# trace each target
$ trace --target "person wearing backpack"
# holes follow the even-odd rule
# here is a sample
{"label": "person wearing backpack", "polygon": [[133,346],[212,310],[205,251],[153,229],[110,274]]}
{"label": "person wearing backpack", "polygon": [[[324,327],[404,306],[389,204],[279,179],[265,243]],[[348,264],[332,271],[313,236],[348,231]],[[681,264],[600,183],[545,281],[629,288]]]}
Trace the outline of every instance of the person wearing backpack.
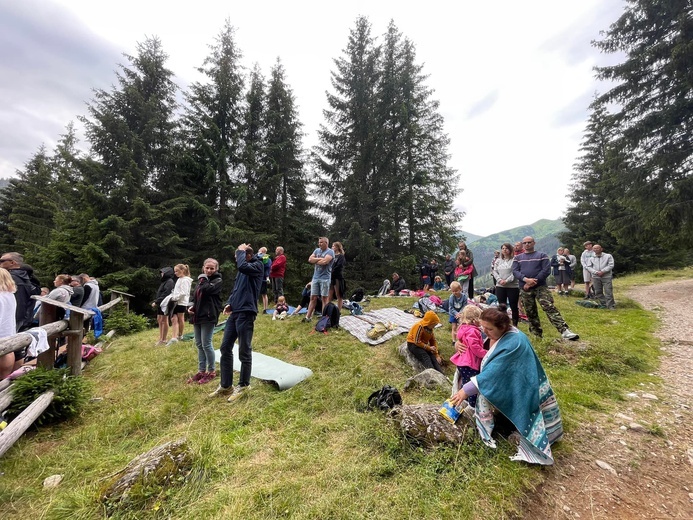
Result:
{"label": "person wearing backpack", "polygon": [[[252,367],[252,341],[254,330],[254,324],[258,311],[258,299],[264,275],[264,268],[262,259],[255,255],[249,244],[240,244],[235,252],[238,271],[232,292],[223,311],[225,315],[230,315],[227,321],[220,349],[221,353],[220,367],[221,381],[217,389],[208,396],[228,395],[228,402],[233,402],[238,399],[250,389],[250,379]],[[237,339],[239,344],[240,376],[238,386],[233,387],[233,346]]]}
{"label": "person wearing backpack", "polygon": [[407,337],[407,347],[410,353],[426,368],[432,368],[444,374],[441,364],[442,362],[438,349],[438,345],[433,330],[440,322],[436,313],[432,311],[427,311],[422,319],[415,324],[410,330]]}

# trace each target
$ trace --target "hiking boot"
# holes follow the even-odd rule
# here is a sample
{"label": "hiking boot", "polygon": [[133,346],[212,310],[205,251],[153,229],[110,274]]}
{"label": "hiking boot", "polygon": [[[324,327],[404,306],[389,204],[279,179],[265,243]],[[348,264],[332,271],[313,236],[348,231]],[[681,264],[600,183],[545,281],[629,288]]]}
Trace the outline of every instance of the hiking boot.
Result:
{"label": "hiking boot", "polygon": [[202,377],[204,377],[206,373],[207,372],[201,371],[199,371],[199,372],[187,379],[186,383],[189,384],[195,383],[200,381]]}
{"label": "hiking boot", "polygon": [[238,400],[243,396],[247,394],[251,387],[250,385],[246,386],[238,386],[234,387],[233,391],[226,401],[230,402],[234,402]]}
{"label": "hiking boot", "polygon": [[199,379],[198,384],[206,384],[213,380],[217,375],[215,371],[211,371],[209,372],[205,372],[203,376]]}
{"label": "hiking boot", "polygon": [[563,339],[569,340],[571,341],[575,341],[579,339],[579,335],[571,331],[569,330],[571,329],[566,328],[562,333],[561,335]]}
{"label": "hiking boot", "polygon": [[220,385],[219,385],[216,390],[209,394],[207,396],[211,398],[219,396],[226,396],[230,395],[234,392],[234,388],[233,386],[227,387],[229,388],[224,388]]}

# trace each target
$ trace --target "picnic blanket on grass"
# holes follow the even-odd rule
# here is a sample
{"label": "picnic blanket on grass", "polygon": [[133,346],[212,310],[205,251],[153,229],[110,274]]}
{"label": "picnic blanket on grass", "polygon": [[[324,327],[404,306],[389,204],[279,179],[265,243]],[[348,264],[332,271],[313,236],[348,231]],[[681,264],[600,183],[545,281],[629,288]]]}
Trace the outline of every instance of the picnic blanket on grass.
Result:
{"label": "picnic blanket on grass", "polygon": [[[377,345],[383,343],[396,336],[402,334],[406,334],[414,324],[421,319],[396,308],[385,308],[377,310],[371,310],[360,315],[342,316],[340,320],[340,327],[349,332],[362,342],[372,345]],[[378,321],[386,323],[390,322],[396,325],[396,327],[375,340],[368,338],[367,333],[370,328]]]}
{"label": "picnic blanket on grass", "polygon": [[[261,380],[274,382],[278,386],[279,390],[285,390],[291,388],[314,374],[309,368],[294,365],[261,353],[254,351],[252,353],[252,365],[251,376]],[[239,371],[241,366],[238,351],[239,351],[237,342],[233,347],[234,365],[234,370]],[[220,362],[221,356],[220,350],[215,350],[215,358],[217,363]]]}

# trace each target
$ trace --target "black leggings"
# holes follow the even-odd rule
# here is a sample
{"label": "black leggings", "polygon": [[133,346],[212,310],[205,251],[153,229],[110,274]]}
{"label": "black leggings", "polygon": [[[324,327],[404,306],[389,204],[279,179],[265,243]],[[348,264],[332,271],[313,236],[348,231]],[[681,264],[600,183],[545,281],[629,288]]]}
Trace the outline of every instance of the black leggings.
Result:
{"label": "black leggings", "polygon": [[443,373],[442,368],[433,354],[418,346],[408,341],[407,346],[409,351],[426,369],[431,368]]}
{"label": "black leggings", "polygon": [[518,300],[519,302],[519,288],[509,288],[501,285],[496,285],[496,294],[499,304],[508,304],[512,314],[512,321],[514,326],[517,326],[519,319]]}

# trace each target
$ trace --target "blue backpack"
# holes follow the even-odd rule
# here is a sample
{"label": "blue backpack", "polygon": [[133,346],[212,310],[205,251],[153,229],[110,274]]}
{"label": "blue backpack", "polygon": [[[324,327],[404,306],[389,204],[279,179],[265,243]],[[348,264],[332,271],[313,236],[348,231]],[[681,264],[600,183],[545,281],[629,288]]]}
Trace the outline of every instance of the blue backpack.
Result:
{"label": "blue backpack", "polygon": [[331,325],[330,317],[327,315],[323,315],[317,322],[313,332],[319,332],[327,334],[327,330]]}

